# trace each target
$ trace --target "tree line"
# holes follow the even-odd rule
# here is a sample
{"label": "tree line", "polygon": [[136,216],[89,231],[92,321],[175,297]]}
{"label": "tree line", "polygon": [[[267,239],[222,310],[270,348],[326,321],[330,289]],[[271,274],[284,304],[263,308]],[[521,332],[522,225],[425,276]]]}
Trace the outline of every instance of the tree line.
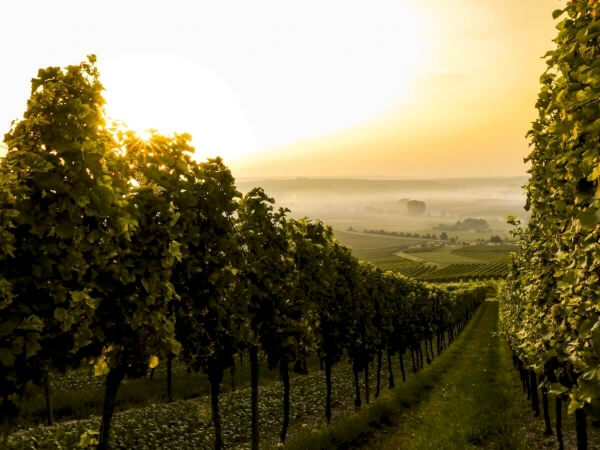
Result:
{"label": "tree line", "polygon": [[587,416],[596,424],[600,417],[600,317],[598,279],[600,272],[599,180],[600,176],[600,115],[598,110],[600,95],[600,4],[594,0],[573,0],[554,13],[554,19],[563,16],[557,27],[556,48],[546,54],[547,69],[540,79],[541,87],[536,106],[539,114],[529,133],[532,149],[526,161],[531,164],[530,178],[526,186],[527,208],[532,212],[527,226],[521,226],[514,217],[509,220],[517,226],[515,233],[520,241],[520,249],[513,262],[510,274],[502,291],[501,316],[504,331],[511,345],[524,387],[530,397],[535,414],[540,415],[538,387],[541,387],[546,433],[553,433],[548,410],[548,395],[554,396],[556,403],[556,435],[560,448],[564,447],[562,429],[562,403],[568,401],[568,413],[575,415],[579,450],[587,447]]}
{"label": "tree line", "polygon": [[[234,178],[220,158],[196,162],[188,134],[165,136],[155,133],[146,141],[125,128],[108,124],[104,115],[104,99],[94,56],[76,66],[41,68],[32,82],[31,95],[22,119],[14,122],[4,138],[9,151],[0,164],[0,411],[3,423],[17,418],[19,401],[33,384],[45,387],[50,423],[52,419],[48,378],[50,370],[66,371],[91,362],[97,374],[105,374],[105,392],[98,448],[107,449],[118,388],[125,378],[139,378],[163,360],[169,366],[177,356],[192,370],[204,372],[210,381],[212,415],[215,431],[215,448],[223,448],[218,398],[224,372],[233,367],[236,355],[248,354],[251,368],[252,446],[258,449],[259,439],[259,353],[266,359],[270,368],[278,368],[284,385],[282,443],[286,437],[289,420],[289,369],[305,372],[307,356],[316,354],[322,362],[327,390],[324,408],[328,422],[331,418],[331,367],[346,357],[351,361],[356,387],[356,406],[361,406],[359,375],[365,372],[365,400],[369,402],[368,367],[376,358],[378,375],[385,353],[391,368],[391,357],[411,349],[414,367],[424,362],[421,341],[425,341],[426,360],[432,358],[434,338],[439,352],[467,322],[477,305],[485,299],[485,288],[449,290],[419,282],[363,264],[333,238],[332,230],[319,221],[293,219],[258,187],[243,195],[236,190]],[[389,387],[395,383],[390,371]]]}

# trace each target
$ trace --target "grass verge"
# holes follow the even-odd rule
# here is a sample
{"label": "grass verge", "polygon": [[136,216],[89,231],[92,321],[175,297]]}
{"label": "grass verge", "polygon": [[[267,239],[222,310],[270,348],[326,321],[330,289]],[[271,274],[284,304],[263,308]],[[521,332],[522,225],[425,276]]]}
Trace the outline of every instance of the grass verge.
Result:
{"label": "grass verge", "polygon": [[510,370],[510,359],[505,352],[505,345],[497,331],[497,303],[489,303],[487,311],[454,365],[439,382],[429,399],[413,411],[409,412],[390,439],[387,439],[379,445],[369,446],[375,448],[439,449],[497,448],[508,449],[516,449],[523,448],[524,443],[518,427],[520,417],[515,405],[511,389]]}
{"label": "grass verge", "polygon": [[384,425],[393,424],[395,419],[405,410],[415,406],[429,396],[433,389],[443,376],[455,363],[457,359],[477,329],[483,317],[490,314],[489,309],[496,307],[487,301],[480,307],[471,321],[455,342],[430,365],[417,374],[395,388],[386,392],[381,398],[354,414],[334,421],[330,426],[321,426],[317,430],[301,432],[290,438],[286,448],[294,450],[299,450],[339,448],[349,448],[366,440]]}

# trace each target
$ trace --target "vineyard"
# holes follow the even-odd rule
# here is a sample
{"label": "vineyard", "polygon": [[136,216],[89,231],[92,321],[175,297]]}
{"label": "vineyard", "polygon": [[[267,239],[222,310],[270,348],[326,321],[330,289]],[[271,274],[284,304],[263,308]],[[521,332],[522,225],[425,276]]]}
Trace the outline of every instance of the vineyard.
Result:
{"label": "vineyard", "polygon": [[[260,187],[241,195],[229,170],[219,158],[196,163],[188,134],[165,136],[154,132],[147,140],[121,126],[106,123],[102,90],[93,55],[79,65],[41,69],[33,81],[24,119],[14,122],[5,139],[9,151],[1,163],[0,203],[0,285],[2,321],[0,328],[0,410],[6,448],[96,447],[100,449],[144,446],[181,448],[182,442],[217,448],[247,443],[257,450],[261,434],[278,430],[278,442],[286,442],[293,413],[303,418],[318,409],[329,424],[334,407],[351,403],[356,408],[370,401],[371,378],[375,372],[375,397],[379,396],[385,355],[389,388],[394,386],[392,356],[398,355],[402,376],[405,380],[404,355],[409,352],[414,370],[422,368],[453,341],[485,298],[487,288],[474,286],[449,291],[362,263],[334,238],[331,229],[319,221],[291,219]],[[185,367],[188,382],[200,373],[210,401],[210,422],[194,412],[193,402],[174,403],[174,367]],[[146,408],[141,396],[154,377],[166,373],[165,405]],[[42,391],[48,428],[22,431],[31,421],[26,412]],[[223,395],[224,375],[241,369],[244,360],[250,388]],[[60,377],[79,381],[90,402],[85,406],[70,404]],[[292,390],[292,384],[315,386],[314,377],[323,380],[306,405],[297,402],[308,393]],[[266,370],[277,372],[282,384],[275,389],[258,389]],[[116,414],[119,391],[129,393],[131,405],[143,406]],[[52,426],[57,418],[69,416],[69,407],[81,419]],[[316,359],[323,370],[309,375],[308,361]],[[103,380],[80,378],[87,368]],[[82,408],[100,414],[87,419]],[[54,410],[54,397],[61,398],[60,409]],[[349,369],[340,378],[337,367]],[[359,379],[364,376],[364,397]]]}
{"label": "vineyard", "polygon": [[415,278],[419,278],[435,272],[438,270],[438,266],[434,264],[428,263],[419,263],[409,262],[404,265],[398,265],[396,268],[397,271],[403,275]]}
{"label": "vineyard", "polygon": [[[490,258],[491,262],[453,262],[443,266],[432,262],[418,262],[395,255],[399,247],[366,250],[359,251],[359,255],[366,260],[371,262],[383,270],[389,270],[413,278],[430,282],[445,282],[493,279],[503,279],[508,273],[509,265],[502,260],[507,253],[503,251],[496,253],[483,253],[484,258]],[[483,252],[477,251],[466,251],[465,254],[481,256]],[[501,255],[496,261],[491,256]]]}
{"label": "vineyard", "polygon": [[[555,434],[560,447],[564,447],[562,405],[568,402],[568,413],[575,416],[578,450],[588,447],[588,416],[596,426],[600,417],[600,323],[598,277],[600,266],[600,227],[598,223],[599,211],[600,120],[598,114],[600,94],[600,4],[594,0],[569,2],[563,9],[555,11],[554,18],[562,18],[557,27],[556,48],[546,54],[547,70],[540,78],[541,88],[536,105],[538,116],[529,133],[532,149],[527,159],[531,163],[530,179],[526,187],[528,208],[532,215],[526,226],[511,218],[520,246],[501,294],[501,318],[503,331],[512,348],[514,364],[535,415],[543,414],[546,434]],[[555,408],[556,412],[554,425],[548,410]],[[542,411],[539,403],[541,387]]]}
{"label": "vineyard", "polygon": [[[179,398],[180,391],[173,389],[174,401],[142,405],[115,413],[112,444],[114,448],[159,448],[176,449],[192,445],[202,448],[211,448],[215,439],[210,411],[210,399],[206,392],[190,399]],[[292,438],[296,434],[304,433],[326,422],[323,412],[323,400],[326,395],[323,371],[319,369],[318,362],[308,362],[309,374],[295,374],[290,377],[290,433]],[[223,422],[223,434],[227,447],[240,448],[250,448],[251,435],[250,386],[246,383],[236,385],[235,389],[228,389],[229,381],[228,375],[224,381],[224,389],[220,399]],[[25,431],[12,435],[9,448],[26,449],[38,444],[38,448],[51,448],[55,441],[67,448],[76,447],[85,431],[97,429],[99,425],[99,416],[83,417],[76,421],[61,421],[50,427],[41,424],[29,426]],[[262,446],[267,448],[277,445],[282,424],[282,405],[283,387],[278,377],[278,370],[269,370],[261,357],[261,369],[267,377],[260,385],[259,408],[261,412],[260,433]],[[352,365],[342,361],[332,368],[332,422],[356,413]],[[402,370],[398,357],[394,357],[391,372],[386,361],[382,366],[380,374],[381,392],[388,390],[390,377],[398,376],[397,383],[402,379]],[[164,390],[166,378],[155,376],[154,380],[130,380],[124,387],[139,381],[147,385],[151,383],[158,389]],[[403,357],[406,361],[405,374],[407,380],[420,376],[420,365],[416,377],[409,352]],[[376,370],[369,373],[369,382],[371,387],[370,404],[378,397]],[[173,371],[173,381],[182,378],[189,382],[184,372]],[[236,372],[250,373],[248,365],[238,366]],[[58,398],[66,388],[57,388],[53,395]],[[153,430],[151,436],[143,432],[144,428]],[[194,381],[201,386],[203,381],[196,376]],[[94,378],[103,381],[103,376]]]}
{"label": "vineyard", "polygon": [[[382,247],[377,247],[377,242],[370,239],[362,241],[355,234],[350,241],[344,234],[344,241],[348,244],[353,246],[353,253],[363,260],[368,261],[383,270],[396,272],[412,278],[430,282],[446,282],[493,279],[503,279],[508,273],[508,260],[517,247],[513,245],[482,245],[440,246],[423,248],[414,246],[414,240],[407,239],[399,245],[391,247],[386,246],[389,242],[382,242]],[[375,247],[362,248],[367,245]]]}
{"label": "vineyard", "polygon": [[[506,238],[506,228],[477,179],[471,191],[457,189],[443,195],[457,205],[449,212],[432,196],[434,180],[311,180],[275,180],[272,185],[301,186],[308,192],[325,192],[321,207],[346,232],[283,207],[262,188],[238,183],[220,157],[200,161],[189,134],[140,133],[107,118],[104,92],[94,54],[75,66],[41,68],[33,79],[26,109],[4,137],[6,152],[0,160],[0,448],[9,450],[238,448],[242,449],[481,448],[585,450],[600,447],[600,0],[571,0],[552,15],[558,21],[555,48],[548,52],[536,106],[538,115],[527,136],[530,142],[525,222],[510,216],[514,240]],[[490,224],[455,199],[458,192],[489,212]],[[385,230],[399,228],[400,205],[421,205],[403,216],[412,233]],[[379,203],[352,191],[366,182]],[[463,224],[484,223],[486,236]],[[422,201],[417,198],[406,186],[422,186]],[[289,207],[298,205],[296,193],[288,193]],[[345,193],[344,199],[327,190],[330,185]],[[374,220],[363,234],[355,226]],[[423,223],[441,235],[425,234]]]}
{"label": "vineyard", "polygon": [[415,276],[419,279],[434,282],[448,282],[464,280],[464,281],[471,280],[497,279],[504,278],[508,272],[508,264],[501,262],[494,262],[492,263],[481,263],[463,264],[465,263],[452,264],[434,271],[429,271]]}
{"label": "vineyard", "polygon": [[508,264],[503,262],[485,263],[454,263],[444,267],[440,267],[431,263],[425,263],[405,262],[404,264],[398,263],[394,265],[394,270],[406,276],[429,282],[446,282],[493,279],[500,279],[505,277],[508,273]]}

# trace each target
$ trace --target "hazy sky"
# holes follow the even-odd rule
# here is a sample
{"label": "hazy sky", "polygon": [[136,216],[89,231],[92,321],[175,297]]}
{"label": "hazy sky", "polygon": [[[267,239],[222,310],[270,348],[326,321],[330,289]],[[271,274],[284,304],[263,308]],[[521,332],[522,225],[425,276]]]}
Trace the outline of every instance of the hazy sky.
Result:
{"label": "hazy sky", "polygon": [[551,46],[555,32],[551,12],[565,2],[556,0],[426,0],[356,1],[343,0],[263,1],[29,1],[0,1],[0,61],[0,131],[7,131],[12,120],[21,116],[29,93],[29,82],[40,66],[75,64],[91,52],[97,54],[110,117],[123,120],[136,129],[155,128],[166,132],[185,131],[192,133],[199,158],[221,154],[237,176],[481,176],[522,174],[528,149],[525,134],[533,118],[539,76],[546,67],[541,57]]}

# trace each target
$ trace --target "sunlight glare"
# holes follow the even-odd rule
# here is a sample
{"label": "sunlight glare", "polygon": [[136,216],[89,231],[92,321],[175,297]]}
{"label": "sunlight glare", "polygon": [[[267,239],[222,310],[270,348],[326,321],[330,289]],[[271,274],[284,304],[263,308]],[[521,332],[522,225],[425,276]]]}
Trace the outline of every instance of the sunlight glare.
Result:
{"label": "sunlight glare", "polygon": [[159,133],[167,134],[188,132],[193,136],[192,144],[196,147],[196,157],[201,160],[210,157],[221,156],[227,162],[256,150],[252,129],[243,110],[232,89],[213,72],[190,60],[177,56],[158,54],[138,54],[109,60],[100,64],[107,105],[107,113],[110,118],[124,122],[143,140],[151,138],[150,128]]}
{"label": "sunlight glare", "polygon": [[151,139],[153,135],[153,131],[151,129],[148,129],[144,130],[138,130],[137,129],[136,134],[142,141],[147,142]]}

